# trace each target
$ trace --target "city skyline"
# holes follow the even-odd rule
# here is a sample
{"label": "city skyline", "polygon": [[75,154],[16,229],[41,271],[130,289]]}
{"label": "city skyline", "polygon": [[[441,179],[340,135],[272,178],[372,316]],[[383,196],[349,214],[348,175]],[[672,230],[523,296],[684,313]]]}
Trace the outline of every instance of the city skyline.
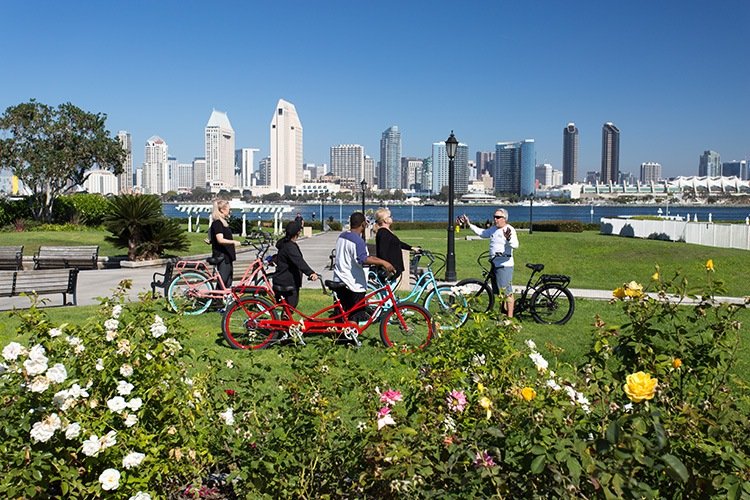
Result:
{"label": "city skyline", "polygon": [[[535,139],[537,164],[550,163],[557,170],[563,169],[561,129],[573,121],[579,131],[578,180],[601,167],[601,125],[611,121],[621,130],[620,171],[637,174],[642,162],[660,163],[664,176],[697,175],[701,153],[716,150],[724,161],[742,160],[750,156],[750,94],[745,90],[750,74],[746,29],[750,22],[750,3],[730,0],[711,7],[712,35],[705,36],[705,4],[694,2],[665,5],[637,1],[621,5],[585,1],[574,4],[537,3],[460,5],[444,2],[383,3],[353,6],[343,2],[245,5],[237,2],[222,10],[199,4],[133,2],[124,6],[84,2],[51,3],[38,10],[33,2],[5,4],[6,39],[15,41],[4,59],[5,79],[0,80],[0,110],[32,98],[53,105],[68,101],[88,111],[107,113],[111,135],[126,129],[131,135],[134,169],[143,164],[144,146],[149,137],[160,136],[182,163],[204,155],[204,125],[213,108],[226,112],[236,133],[236,148],[259,148],[256,160],[269,156],[268,116],[280,98],[293,103],[305,128],[304,163],[327,163],[333,144],[361,144],[367,156],[378,158],[382,131],[395,124],[402,135],[402,157],[429,158],[433,142],[445,140],[453,129],[459,141],[468,145],[472,159],[477,151],[494,151],[497,143]],[[363,26],[389,34],[386,38],[363,32]],[[501,17],[515,20],[498,28],[492,21]],[[240,29],[239,19],[251,20],[247,29]],[[147,78],[160,72],[175,78]],[[283,26],[270,21],[284,19]]]}

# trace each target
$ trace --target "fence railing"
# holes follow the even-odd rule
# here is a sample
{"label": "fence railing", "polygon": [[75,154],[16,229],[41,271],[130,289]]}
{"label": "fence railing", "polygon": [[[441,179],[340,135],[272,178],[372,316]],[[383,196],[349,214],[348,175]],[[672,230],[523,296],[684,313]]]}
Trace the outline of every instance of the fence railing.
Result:
{"label": "fence railing", "polygon": [[728,224],[705,222],[692,222],[676,220],[640,220],[624,218],[600,218],[600,233],[623,236],[677,241],[708,246],[750,250],[750,225],[744,224]]}

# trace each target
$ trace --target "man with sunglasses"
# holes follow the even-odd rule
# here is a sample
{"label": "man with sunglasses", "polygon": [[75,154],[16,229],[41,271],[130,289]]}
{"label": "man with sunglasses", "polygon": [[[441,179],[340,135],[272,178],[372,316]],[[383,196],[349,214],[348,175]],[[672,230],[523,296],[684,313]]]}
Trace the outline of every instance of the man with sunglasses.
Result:
{"label": "man with sunglasses", "polygon": [[467,216],[463,214],[462,219],[474,233],[481,237],[490,239],[490,260],[494,274],[493,291],[496,295],[502,290],[505,296],[505,306],[508,317],[513,317],[514,307],[514,301],[512,285],[512,280],[514,265],[513,250],[519,248],[519,242],[515,228],[507,223],[508,213],[506,209],[496,209],[494,216],[494,225],[485,229],[480,228],[470,222]]}

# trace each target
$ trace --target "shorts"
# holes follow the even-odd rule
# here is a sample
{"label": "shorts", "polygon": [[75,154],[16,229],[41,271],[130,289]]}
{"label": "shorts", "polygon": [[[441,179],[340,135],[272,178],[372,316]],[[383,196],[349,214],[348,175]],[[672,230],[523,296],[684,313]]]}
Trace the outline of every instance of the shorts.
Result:
{"label": "shorts", "polygon": [[496,267],[493,262],[494,281],[493,292],[497,295],[501,289],[507,296],[513,293],[512,283],[513,267]]}

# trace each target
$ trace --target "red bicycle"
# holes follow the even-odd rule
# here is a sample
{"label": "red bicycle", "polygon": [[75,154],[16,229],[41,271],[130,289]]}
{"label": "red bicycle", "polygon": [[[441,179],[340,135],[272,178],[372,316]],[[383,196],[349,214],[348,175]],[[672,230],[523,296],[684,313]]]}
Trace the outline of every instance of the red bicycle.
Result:
{"label": "red bicycle", "polygon": [[[424,307],[412,302],[398,302],[389,284],[385,283],[381,288],[367,292],[364,298],[356,304],[352,311],[364,308],[368,309],[368,320],[359,322],[349,318],[350,312],[344,311],[335,292],[345,287],[343,283],[328,280],[320,283],[325,294],[327,286],[333,293],[334,303],[310,315],[304,314],[283,300],[275,304],[266,299],[256,296],[246,296],[229,305],[222,320],[223,335],[232,348],[239,349],[264,349],[274,344],[291,340],[305,345],[302,336],[314,334],[332,334],[352,342],[358,346],[362,345],[358,337],[371,325],[379,319],[381,340],[387,347],[398,347],[406,350],[421,349],[430,344],[433,335],[434,327],[431,315]],[[295,320],[295,316],[302,318]]]}

